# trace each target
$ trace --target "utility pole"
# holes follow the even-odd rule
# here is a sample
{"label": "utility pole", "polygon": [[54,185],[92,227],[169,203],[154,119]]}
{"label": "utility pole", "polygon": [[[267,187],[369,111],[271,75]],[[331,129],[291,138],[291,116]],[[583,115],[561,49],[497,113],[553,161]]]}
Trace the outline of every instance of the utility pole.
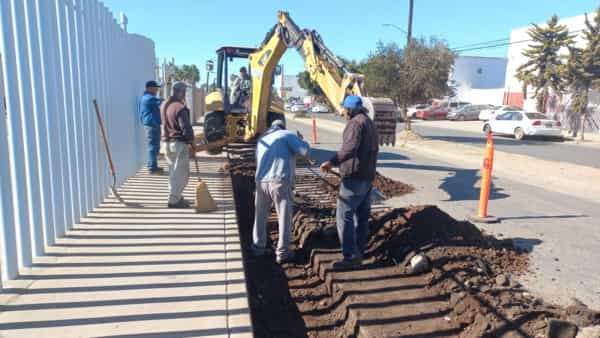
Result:
{"label": "utility pole", "polygon": [[[406,55],[411,47],[412,35],[413,10],[414,4],[414,0],[409,0],[409,11],[408,24],[407,37],[407,41],[404,54]],[[406,120],[405,125],[406,130],[408,131],[412,130],[411,125],[411,120],[407,113],[407,105],[406,100],[403,104],[403,113],[405,117]]]}
{"label": "utility pole", "polygon": [[409,46],[412,38],[412,30],[413,14],[414,0],[409,0],[409,16],[408,21],[407,40],[407,46]]}

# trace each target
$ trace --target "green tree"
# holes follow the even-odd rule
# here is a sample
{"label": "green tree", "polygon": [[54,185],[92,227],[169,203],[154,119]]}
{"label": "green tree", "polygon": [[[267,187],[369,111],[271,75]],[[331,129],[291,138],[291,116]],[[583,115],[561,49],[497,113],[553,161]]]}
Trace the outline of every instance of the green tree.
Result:
{"label": "green tree", "polygon": [[[585,27],[583,34],[586,44],[582,49],[574,47],[570,48],[570,54],[567,66],[567,81],[573,92],[570,112],[576,116],[572,117],[581,119],[581,128],[580,137],[583,141],[584,135],[585,123],[588,111],[589,95],[590,90],[596,88],[600,88],[600,6],[596,11],[593,23],[588,20],[587,13],[585,16]],[[573,136],[577,136],[576,128],[573,132]]]}
{"label": "green tree", "polygon": [[305,71],[298,73],[297,77],[298,79],[298,85],[302,88],[306,90],[307,90],[310,95],[320,96],[324,94],[323,93],[321,89],[317,83],[310,78],[310,74],[306,71]]}
{"label": "green tree", "polygon": [[174,64],[170,64],[173,70],[173,80],[178,81],[182,81],[194,84],[200,80],[200,73],[198,67],[194,64],[189,65],[183,64],[185,65],[178,66]]}
{"label": "green tree", "polygon": [[451,93],[451,89],[448,85],[448,76],[454,62],[455,54],[451,52],[443,41],[432,38],[428,40],[422,39],[413,39],[409,48],[402,50],[394,43],[386,44],[379,42],[374,52],[360,65],[360,69],[365,76],[365,84],[370,96],[391,97],[398,106],[403,106],[403,113],[407,119],[407,129],[410,129],[410,120],[406,115],[406,107],[413,104],[426,102],[434,98],[442,97]]}
{"label": "green tree", "polygon": [[562,47],[568,47],[573,43],[572,38],[566,26],[558,24],[558,17],[554,14],[544,27],[535,24],[528,30],[528,34],[532,41],[528,48],[523,51],[523,55],[527,57],[528,61],[524,64],[518,67],[516,76],[523,84],[524,97],[529,86],[534,87],[534,93],[533,98],[537,99],[537,110],[544,113],[546,112],[546,102],[551,88],[560,97],[564,91],[566,82],[565,77],[566,69],[565,58],[558,53]]}

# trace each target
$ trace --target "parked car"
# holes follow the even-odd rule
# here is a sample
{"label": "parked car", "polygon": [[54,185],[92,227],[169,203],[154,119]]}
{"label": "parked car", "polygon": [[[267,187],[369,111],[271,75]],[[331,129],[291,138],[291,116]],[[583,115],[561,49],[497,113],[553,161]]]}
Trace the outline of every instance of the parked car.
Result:
{"label": "parked car", "polygon": [[496,116],[509,111],[519,111],[523,110],[519,107],[507,105],[504,105],[499,107],[495,107],[491,109],[485,109],[480,112],[478,119],[484,121],[491,120]]}
{"label": "parked car", "polygon": [[290,110],[293,113],[300,113],[305,112],[307,111],[307,107],[302,103],[295,103],[291,105]]}
{"label": "parked car", "polygon": [[422,105],[415,105],[407,108],[407,116],[411,118],[414,117],[415,117],[415,113],[419,110],[425,109],[425,108],[429,107],[429,106],[425,104],[420,104]]}
{"label": "parked car", "polygon": [[487,133],[510,135],[514,135],[515,139],[520,140],[527,136],[533,136],[562,137],[560,122],[549,119],[546,115],[536,112],[514,111],[505,112],[488,121],[484,124],[483,131]]}
{"label": "parked car", "polygon": [[440,119],[446,119],[448,112],[449,111],[447,107],[427,107],[427,108],[420,110],[419,110],[415,113],[415,117],[418,118],[425,120]]}
{"label": "parked car", "polygon": [[450,104],[443,105],[441,106],[445,107],[449,108],[450,111],[459,109],[466,106],[471,105],[471,103],[467,102],[457,101],[459,102],[450,102]]}
{"label": "parked car", "polygon": [[446,117],[450,120],[457,120],[461,121],[474,120],[478,120],[480,112],[485,109],[492,109],[495,107],[491,105],[466,105],[462,107],[455,110],[451,110]]}
{"label": "parked car", "polygon": [[313,113],[328,113],[331,111],[328,105],[327,105],[323,103],[313,103],[315,104],[311,105],[309,110]]}

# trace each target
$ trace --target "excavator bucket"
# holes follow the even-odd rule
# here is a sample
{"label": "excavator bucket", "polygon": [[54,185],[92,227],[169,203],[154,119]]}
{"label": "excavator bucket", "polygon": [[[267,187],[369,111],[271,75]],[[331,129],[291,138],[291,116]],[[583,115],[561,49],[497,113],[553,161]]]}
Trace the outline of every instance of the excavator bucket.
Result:
{"label": "excavator bucket", "polygon": [[389,98],[369,97],[362,97],[363,105],[369,112],[369,117],[374,121],[379,137],[378,141],[380,145],[395,145],[397,113],[397,108],[393,101]]}

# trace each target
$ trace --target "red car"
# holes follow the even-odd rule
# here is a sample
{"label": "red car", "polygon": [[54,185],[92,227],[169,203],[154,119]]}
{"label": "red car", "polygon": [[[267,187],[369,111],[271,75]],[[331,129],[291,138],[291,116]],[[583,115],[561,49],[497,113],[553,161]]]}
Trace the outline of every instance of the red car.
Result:
{"label": "red car", "polygon": [[447,107],[436,107],[428,106],[427,108],[419,110],[416,111],[415,116],[417,118],[425,120],[440,119],[446,119],[446,117],[449,111]]}

